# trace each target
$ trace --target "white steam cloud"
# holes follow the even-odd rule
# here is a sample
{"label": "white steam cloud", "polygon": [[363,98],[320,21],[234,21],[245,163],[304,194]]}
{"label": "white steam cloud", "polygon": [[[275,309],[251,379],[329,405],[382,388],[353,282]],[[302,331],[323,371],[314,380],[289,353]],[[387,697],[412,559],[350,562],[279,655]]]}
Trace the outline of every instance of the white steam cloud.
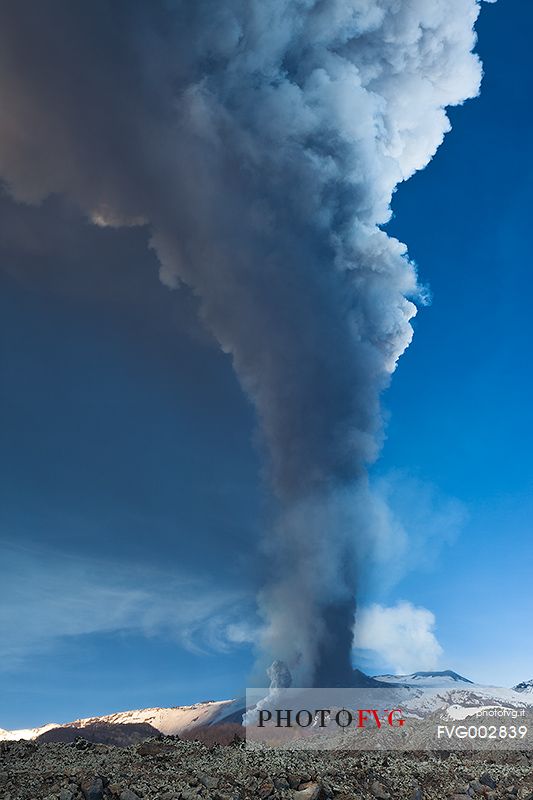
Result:
{"label": "white steam cloud", "polygon": [[381,667],[392,669],[396,674],[409,673],[415,670],[428,670],[437,667],[443,651],[435,635],[435,615],[427,609],[414,606],[407,602],[401,602],[389,608],[376,604],[361,609],[358,614],[355,629],[355,646],[361,651],[360,655],[374,661]]}
{"label": "white steam cloud", "polygon": [[395,187],[429,162],[450,126],[445,109],[477,94],[481,75],[473,27],[480,8],[475,0],[180,0],[163,4],[96,1],[84,6],[60,0],[53,7],[24,0],[0,7],[0,173],[16,200],[35,203],[54,192],[65,195],[99,226],[148,225],[159,261],[161,280],[171,288],[185,282],[199,298],[204,323],[231,358],[239,380],[255,406],[265,452],[266,471],[278,503],[277,521],[266,545],[272,564],[259,597],[268,625],[262,646],[266,657],[283,657],[301,685],[349,681],[358,529],[365,523],[365,468],[379,453],[382,431],[379,396],[411,338],[419,288],[404,245],[384,232]]}

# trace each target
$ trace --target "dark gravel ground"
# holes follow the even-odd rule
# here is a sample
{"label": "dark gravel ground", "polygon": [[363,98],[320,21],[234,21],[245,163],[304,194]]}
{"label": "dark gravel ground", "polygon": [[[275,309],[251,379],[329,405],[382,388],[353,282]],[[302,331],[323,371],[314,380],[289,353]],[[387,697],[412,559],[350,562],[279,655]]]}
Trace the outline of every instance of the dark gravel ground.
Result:
{"label": "dark gravel ground", "polygon": [[0,800],[172,800],[330,800],[437,800],[478,798],[482,800],[533,800],[533,753],[483,754],[380,753],[256,751],[245,750],[242,744],[207,746],[199,742],[168,739],[153,739],[126,748],[80,741],[73,743],[5,742],[0,744]]}

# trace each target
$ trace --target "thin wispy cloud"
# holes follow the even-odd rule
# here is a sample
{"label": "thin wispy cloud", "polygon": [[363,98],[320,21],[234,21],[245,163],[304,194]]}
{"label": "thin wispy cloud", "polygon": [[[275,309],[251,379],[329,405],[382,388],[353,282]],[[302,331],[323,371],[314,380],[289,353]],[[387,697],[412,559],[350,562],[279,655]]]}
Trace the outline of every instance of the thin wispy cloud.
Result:
{"label": "thin wispy cloud", "polygon": [[[11,669],[40,653],[51,651],[66,640],[81,636],[123,632],[150,637],[169,637],[190,652],[198,655],[208,652],[228,653],[237,646],[254,646],[264,634],[251,590],[224,587],[211,577],[190,574],[173,569],[167,571],[116,560],[81,557],[34,547],[22,547],[5,540],[1,545],[2,557],[0,572],[3,602],[0,606],[0,669]],[[461,504],[440,494],[429,485],[399,473],[380,478],[372,488],[372,517],[369,522],[371,530],[381,534],[369,540],[365,563],[379,577],[383,598],[407,574],[428,565],[429,555],[456,537],[466,517],[466,511]],[[408,603],[390,607],[370,604],[371,593],[360,608],[356,630],[356,660],[363,665],[388,665],[403,669],[433,667],[442,649],[432,634],[434,619],[430,611],[415,608]]]}
{"label": "thin wispy cloud", "polygon": [[205,578],[158,570],[108,560],[84,559],[3,543],[0,576],[3,602],[0,607],[0,669],[16,668],[22,661],[52,649],[66,639],[80,636],[121,632],[170,637],[191,651],[228,650],[240,641],[230,632],[239,624],[248,599],[243,592],[216,588]]}

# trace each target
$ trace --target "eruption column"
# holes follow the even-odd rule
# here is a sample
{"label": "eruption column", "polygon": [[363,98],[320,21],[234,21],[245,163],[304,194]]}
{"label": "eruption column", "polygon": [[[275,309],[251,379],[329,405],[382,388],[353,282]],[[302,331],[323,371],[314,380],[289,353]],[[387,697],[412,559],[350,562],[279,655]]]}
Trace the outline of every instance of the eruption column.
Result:
{"label": "eruption column", "polygon": [[384,232],[395,187],[429,162],[450,126],[444,109],[477,94],[481,72],[473,28],[480,7],[474,0],[195,0],[74,3],[58,0],[51,5],[22,1],[0,4],[0,173],[16,199],[36,203],[52,192],[67,195],[97,226],[147,225],[159,260],[161,280],[172,289],[185,282],[200,299],[202,319],[231,360],[243,388],[255,405],[265,457],[265,471],[278,507],[277,521],[264,542],[271,565],[258,599],[267,623],[262,640],[265,665],[272,657],[284,659],[299,685],[349,682],[358,536],[362,536],[370,500],[365,470],[379,452],[383,426],[378,398],[411,338],[418,286],[405,246]]}

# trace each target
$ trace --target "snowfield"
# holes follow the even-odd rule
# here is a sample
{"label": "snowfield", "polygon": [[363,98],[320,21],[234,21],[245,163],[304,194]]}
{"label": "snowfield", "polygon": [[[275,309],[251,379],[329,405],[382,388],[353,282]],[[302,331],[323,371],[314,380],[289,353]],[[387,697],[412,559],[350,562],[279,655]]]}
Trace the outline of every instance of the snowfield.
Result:
{"label": "snowfield", "polygon": [[21,729],[9,731],[0,728],[0,741],[17,740],[32,740],[36,738],[40,735],[52,729],[59,727],[59,723],[49,723],[39,727],[28,729]]}
{"label": "snowfield", "polygon": [[375,676],[376,679],[382,682],[387,683],[401,684],[406,686],[424,688],[441,688],[449,686],[456,686],[460,684],[474,685],[472,681],[450,670],[436,672],[417,672],[407,675],[383,675]]}
{"label": "snowfield", "polygon": [[233,704],[234,700],[210,701],[187,706],[164,708],[154,708],[120,712],[100,717],[89,718],[76,720],[70,724],[77,727],[81,727],[98,722],[107,722],[116,724],[139,723],[148,723],[165,735],[176,735],[187,729],[215,723],[224,716],[226,709]]}

